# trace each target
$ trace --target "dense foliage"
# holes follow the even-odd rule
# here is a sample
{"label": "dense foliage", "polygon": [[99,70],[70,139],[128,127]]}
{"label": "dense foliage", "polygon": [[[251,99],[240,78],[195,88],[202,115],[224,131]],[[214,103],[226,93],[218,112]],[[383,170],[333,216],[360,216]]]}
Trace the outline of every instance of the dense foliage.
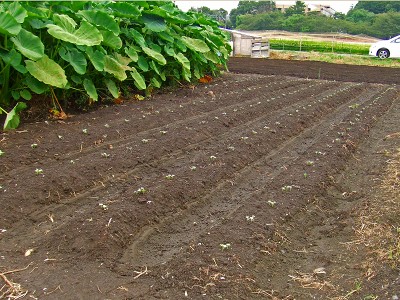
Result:
{"label": "dense foliage", "polygon": [[369,51],[369,45],[352,44],[348,43],[338,42],[307,41],[299,40],[273,39],[269,39],[270,48],[276,50],[302,51],[306,51],[327,52],[333,52],[339,54],[349,54],[368,55]]}
{"label": "dense foliage", "polygon": [[256,1],[252,2],[246,1],[239,1],[238,7],[232,10],[229,16],[232,27],[245,30],[283,30],[295,32],[339,32],[353,34],[364,34],[380,38],[388,38],[400,34],[400,1],[359,1],[354,8],[350,10],[347,14],[337,13],[333,17],[328,17],[317,12],[305,13],[305,5],[303,1],[298,1],[292,6],[288,8],[283,12],[276,9],[274,2],[270,2]]}
{"label": "dense foliage", "polygon": [[[218,73],[218,65],[225,65],[231,48],[225,40],[225,36],[218,28],[218,23],[194,12],[183,13],[171,2],[74,2],[51,1],[53,2],[0,2],[0,112],[6,113],[5,129],[17,127],[19,122],[18,112],[25,108],[32,95],[46,93],[52,96],[55,106],[59,98],[85,102],[93,102],[105,97],[118,98],[121,90],[132,89],[148,92],[165,84],[201,78],[206,72]],[[7,107],[13,108],[7,113]]]}

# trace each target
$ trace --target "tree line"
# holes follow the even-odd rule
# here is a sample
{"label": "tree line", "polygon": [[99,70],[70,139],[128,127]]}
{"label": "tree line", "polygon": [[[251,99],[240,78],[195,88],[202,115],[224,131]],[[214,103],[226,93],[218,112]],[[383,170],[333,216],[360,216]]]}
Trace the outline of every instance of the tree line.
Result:
{"label": "tree line", "polygon": [[400,1],[360,1],[345,14],[337,12],[332,16],[328,17],[317,11],[306,13],[306,6],[304,2],[298,1],[284,11],[278,10],[274,1],[239,1],[237,8],[233,9],[229,12],[222,8],[213,11],[209,7],[191,8],[192,11],[200,12],[218,21],[220,25],[227,28],[247,30],[284,30],[294,32],[337,32],[353,34],[363,34],[381,38],[388,38],[400,34]]}

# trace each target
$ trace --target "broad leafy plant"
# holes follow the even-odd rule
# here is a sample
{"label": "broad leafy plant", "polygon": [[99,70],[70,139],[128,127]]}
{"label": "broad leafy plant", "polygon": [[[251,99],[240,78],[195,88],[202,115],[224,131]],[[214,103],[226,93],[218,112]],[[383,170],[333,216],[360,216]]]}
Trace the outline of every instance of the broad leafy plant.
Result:
{"label": "broad leafy plant", "polygon": [[78,98],[70,96],[79,94],[84,96],[89,103],[105,97],[118,98],[121,90],[133,87],[146,93],[171,83],[199,79],[207,73],[217,74],[221,65],[225,67],[230,48],[216,22],[194,12],[183,13],[171,2],[75,2],[71,1],[31,2],[21,2],[15,1],[0,3],[0,113],[7,113],[4,129],[16,128],[19,123],[18,113],[27,107],[26,103],[34,95],[47,94],[51,96],[55,106],[60,96],[67,101]]}

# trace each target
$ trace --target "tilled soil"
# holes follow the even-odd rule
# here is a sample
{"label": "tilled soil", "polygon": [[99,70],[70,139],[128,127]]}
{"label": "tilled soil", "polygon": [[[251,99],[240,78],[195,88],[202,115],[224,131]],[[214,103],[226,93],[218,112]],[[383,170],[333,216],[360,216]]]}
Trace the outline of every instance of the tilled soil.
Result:
{"label": "tilled soil", "polygon": [[[362,291],[353,292],[356,280],[363,282],[364,270],[361,265],[367,253],[358,254],[347,246],[354,240],[354,216],[365,199],[378,193],[378,183],[374,180],[385,167],[385,157],[374,154],[383,149],[395,149],[399,139],[383,139],[399,129],[399,87],[387,78],[388,85],[325,77],[315,79],[306,72],[280,75],[277,67],[272,75],[227,73],[209,84],[156,95],[149,100],[102,108],[87,114],[73,116],[64,122],[48,121],[22,125],[17,131],[2,133],[0,147],[4,153],[1,157],[0,257],[2,272],[17,270],[2,276],[20,285],[13,292],[40,299],[323,299],[334,297],[376,295],[384,299],[399,295],[399,269],[384,266]],[[256,74],[255,65],[266,71],[271,61],[235,60],[230,61],[230,71]],[[372,78],[377,71],[372,68],[359,70],[365,78]],[[293,62],[280,61],[283,74],[293,68]],[[346,74],[354,74],[354,66],[340,66]],[[0,292],[10,291],[10,284],[2,277],[5,285]],[[376,173],[371,179],[368,175],[372,167]]]}

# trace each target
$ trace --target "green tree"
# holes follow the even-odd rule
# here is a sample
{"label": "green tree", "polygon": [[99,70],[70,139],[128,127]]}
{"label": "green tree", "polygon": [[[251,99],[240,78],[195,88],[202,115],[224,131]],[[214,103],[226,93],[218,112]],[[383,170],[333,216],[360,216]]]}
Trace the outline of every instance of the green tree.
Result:
{"label": "green tree", "polygon": [[237,8],[231,10],[229,17],[233,27],[234,27],[238,26],[237,21],[238,16],[249,14],[253,15],[272,11],[275,7],[275,2],[273,1],[239,1],[238,6]]}
{"label": "green tree", "polygon": [[357,23],[361,22],[365,22],[372,23],[373,19],[375,18],[375,14],[367,10],[363,9],[352,9],[347,13],[346,18],[348,20]]}
{"label": "green tree", "polygon": [[374,35],[381,38],[389,38],[399,34],[400,32],[400,13],[392,12],[388,12],[390,13],[386,13],[377,15],[372,25],[372,30]]}
{"label": "green tree", "polygon": [[306,6],[304,2],[300,1],[296,1],[295,5],[291,6],[285,11],[285,15],[289,17],[293,15],[304,15],[305,13]]}
{"label": "green tree", "polygon": [[400,1],[357,1],[359,2],[355,5],[354,9],[363,9],[376,14],[384,13],[389,12],[400,12]]}
{"label": "green tree", "polygon": [[210,18],[215,20],[221,24],[222,25],[226,25],[228,14],[228,13],[225,9],[221,8],[216,10],[212,10],[209,8],[205,6],[203,6],[199,8],[195,8],[193,7],[188,10],[191,12],[193,12],[200,13]]}

